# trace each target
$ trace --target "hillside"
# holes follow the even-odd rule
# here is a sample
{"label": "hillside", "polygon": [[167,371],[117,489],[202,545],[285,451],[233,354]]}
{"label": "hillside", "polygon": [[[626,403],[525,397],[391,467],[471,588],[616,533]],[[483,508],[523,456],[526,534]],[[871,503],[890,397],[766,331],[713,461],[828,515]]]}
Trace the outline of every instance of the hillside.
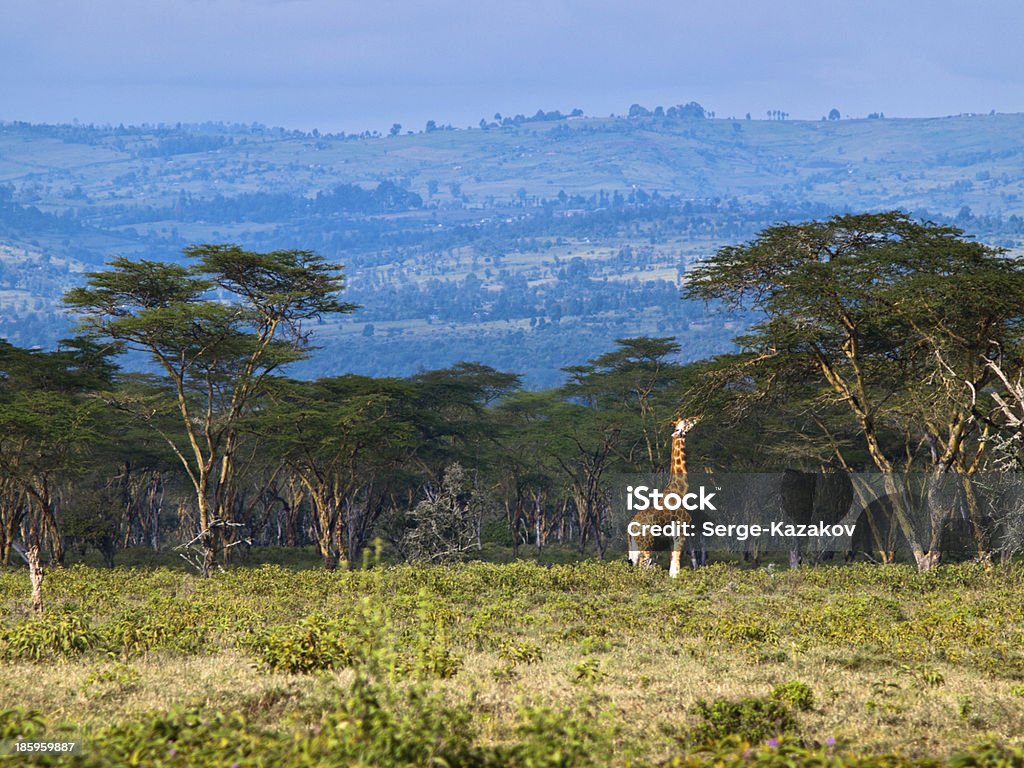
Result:
{"label": "hillside", "polygon": [[92,127],[0,123],[0,334],[20,345],[53,345],[70,327],[58,304],[61,293],[114,254],[176,259],[187,243],[228,241],[259,249],[310,248],[346,265],[350,299],[364,306],[356,315],[317,328],[322,351],[301,367],[305,374],[363,373],[401,375],[470,358],[524,374],[530,386],[557,382],[560,368],[606,351],[617,337],[645,334],[678,336],[688,359],[723,351],[748,318],[723,316],[679,300],[679,284],[688,265],[725,243],[741,241],[767,225],[845,211],[901,208],[933,220],[953,223],[987,242],[1016,249],[1024,236],[1024,115],[989,115],[926,119],[877,119],[810,122],[653,117],[527,120],[501,127],[407,133],[386,137],[307,134],[257,126]]}

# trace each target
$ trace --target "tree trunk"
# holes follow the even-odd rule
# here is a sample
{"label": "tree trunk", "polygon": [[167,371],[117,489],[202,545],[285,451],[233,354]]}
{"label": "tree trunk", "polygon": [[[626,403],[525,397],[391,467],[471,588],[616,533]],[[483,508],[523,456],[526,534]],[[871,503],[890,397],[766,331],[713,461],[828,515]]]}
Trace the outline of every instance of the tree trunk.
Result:
{"label": "tree trunk", "polygon": [[200,542],[202,550],[200,573],[202,578],[210,578],[215,561],[216,547],[215,532],[212,527],[213,521],[211,514],[209,500],[207,496],[209,484],[209,475],[208,468],[201,468],[197,492],[197,501],[198,507]]}
{"label": "tree trunk", "polygon": [[987,570],[991,568],[992,556],[988,532],[985,525],[974,488],[971,475],[963,474],[961,480],[970,519],[976,552],[979,562],[983,564]]}
{"label": "tree trunk", "polygon": [[65,554],[57,520],[57,511],[59,503],[59,499],[50,494],[45,488],[43,493],[38,496],[39,519],[42,527],[42,540],[49,543],[50,562],[63,566]]}
{"label": "tree trunk", "polygon": [[789,565],[790,569],[797,569],[800,567],[801,561],[799,545],[795,545],[789,551]]}
{"label": "tree trunk", "polygon": [[214,540],[214,534],[212,530],[204,530],[201,536],[202,552],[202,557],[200,573],[202,578],[210,578],[215,562],[216,547]]}
{"label": "tree trunk", "polygon": [[298,545],[299,539],[299,530],[302,514],[302,507],[306,494],[300,481],[293,474],[287,481],[285,495],[285,542],[287,547],[294,547]]}
{"label": "tree trunk", "polygon": [[29,573],[32,591],[31,596],[31,605],[33,613],[37,616],[43,614],[42,588],[44,576],[44,571],[41,564],[40,557],[40,550],[38,544],[34,544],[27,548],[26,556],[29,566]]}
{"label": "tree trunk", "polygon": [[510,511],[507,496],[505,501],[506,513],[506,521],[510,525],[513,557],[517,559],[519,552],[519,527],[522,514],[522,500],[521,491],[517,488],[515,494],[514,511]]}
{"label": "tree trunk", "polygon": [[919,572],[924,572],[929,571],[936,567],[939,563],[941,553],[938,549],[925,552],[915,547],[914,552],[915,561]]}

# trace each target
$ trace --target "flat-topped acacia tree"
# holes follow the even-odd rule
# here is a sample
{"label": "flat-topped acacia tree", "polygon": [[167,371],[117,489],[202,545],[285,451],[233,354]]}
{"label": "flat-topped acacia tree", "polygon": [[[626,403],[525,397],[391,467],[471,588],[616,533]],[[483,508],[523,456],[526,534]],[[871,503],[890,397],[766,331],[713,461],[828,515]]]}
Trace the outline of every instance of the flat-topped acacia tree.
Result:
{"label": "flat-topped acacia tree", "polygon": [[[825,406],[836,418],[845,413],[845,425],[885,481],[885,491],[921,571],[938,564],[942,532],[952,506],[938,494],[946,474],[961,479],[979,545],[983,538],[969,479],[984,465],[991,442],[995,390],[1001,385],[992,362],[1002,360],[1005,351],[1020,349],[1024,335],[1024,260],[965,238],[959,229],[912,220],[906,213],[896,212],[836,216],[826,221],[779,225],[763,231],[750,243],[723,248],[689,272],[686,294],[692,298],[723,301],[726,306],[748,306],[762,313],[762,320],[737,340],[745,350],[728,362],[737,376],[757,383],[757,394],[798,402],[800,410],[811,413]],[[912,520],[894,479],[918,469],[928,479],[927,517]],[[853,469],[832,429],[821,428],[841,467]]]}
{"label": "flat-topped acacia tree", "polygon": [[164,410],[145,397],[116,402],[160,433],[182,465],[195,490],[199,525],[197,538],[203,551],[199,567],[204,577],[210,574],[229,515],[225,506],[230,495],[239,422],[264,389],[268,374],[305,356],[310,348],[310,335],[302,323],[332,313],[348,313],[357,307],[337,299],[344,286],[340,268],[308,250],[282,250],[263,253],[248,251],[237,246],[204,244],[186,248],[184,254],[194,262],[188,265],[117,257],[105,271],[88,274],[87,286],[68,291],[63,301],[81,315],[80,332],[88,337],[117,344],[149,355],[169,387],[177,416],[172,423],[164,420]]}

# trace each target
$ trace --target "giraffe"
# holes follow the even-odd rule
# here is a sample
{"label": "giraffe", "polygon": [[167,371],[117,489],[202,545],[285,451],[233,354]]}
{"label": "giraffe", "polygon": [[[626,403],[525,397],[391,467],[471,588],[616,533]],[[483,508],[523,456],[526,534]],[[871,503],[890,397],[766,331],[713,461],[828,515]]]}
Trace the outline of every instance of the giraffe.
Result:
{"label": "giraffe", "polygon": [[[671,471],[669,481],[664,493],[674,492],[682,496],[688,492],[688,481],[685,451],[685,435],[701,420],[700,416],[683,418],[678,421],[672,434]],[[663,524],[674,520],[680,523],[691,523],[693,518],[682,508],[674,511],[658,508],[636,513],[632,520],[644,524]],[[630,564],[649,566],[653,564],[653,552],[655,541],[653,536],[645,535],[636,537],[630,536],[628,542]],[[680,568],[680,560],[685,537],[681,535],[672,539],[671,558],[669,572],[670,577],[677,578]]]}

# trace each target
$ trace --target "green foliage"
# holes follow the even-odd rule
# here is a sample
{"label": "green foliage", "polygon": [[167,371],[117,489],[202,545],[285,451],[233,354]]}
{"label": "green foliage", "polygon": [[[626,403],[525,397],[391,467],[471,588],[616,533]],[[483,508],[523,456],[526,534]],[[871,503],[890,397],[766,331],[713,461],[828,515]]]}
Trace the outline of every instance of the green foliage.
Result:
{"label": "green foliage", "polygon": [[498,751],[496,764],[532,768],[566,768],[592,765],[596,759],[603,762],[612,753],[615,733],[614,714],[597,712],[585,702],[579,711],[575,712],[540,706],[521,706],[518,713],[520,721],[517,727],[518,744],[510,748]]}
{"label": "green foliage", "polygon": [[925,667],[920,670],[921,678],[925,685],[932,688],[937,688],[943,686],[945,683],[945,678],[943,674],[934,668],[929,667]]}
{"label": "green foliage", "polygon": [[315,614],[302,619],[296,626],[273,628],[252,639],[250,645],[255,656],[264,667],[273,671],[282,671],[294,674],[341,668],[352,662],[352,654],[345,642],[343,628],[340,623]]}
{"label": "green foliage", "polygon": [[974,700],[969,696],[959,696],[957,703],[959,716],[965,720],[969,720],[976,709]]}
{"label": "green foliage", "polygon": [[872,755],[843,750],[830,745],[809,746],[795,739],[783,738],[769,744],[752,744],[740,738],[731,737],[698,748],[683,756],[677,756],[666,764],[675,768],[709,768],[715,766],[766,768],[790,768],[794,766],[827,766],[831,768],[935,768],[942,765],[951,768],[1016,768],[1024,758],[1024,750],[993,743],[984,742],[970,749],[956,753],[943,760],[928,758],[912,758],[902,755]]}
{"label": "green foliage", "polygon": [[0,658],[7,660],[48,661],[56,659],[77,656],[101,645],[102,637],[82,616],[72,613],[55,612],[24,620],[14,626],[0,631]]}
{"label": "green foliage", "polygon": [[135,666],[122,662],[114,662],[99,667],[88,674],[83,681],[81,688],[82,693],[89,698],[101,698],[128,693],[138,689],[142,677]]}
{"label": "green foliage", "polygon": [[731,736],[735,736],[750,743],[762,743],[769,739],[798,733],[798,724],[790,702],[780,697],[770,696],[766,697],[748,697],[733,701],[720,699],[709,702],[703,699],[698,700],[690,711],[702,721],[688,732],[690,742],[697,744],[712,743]]}
{"label": "green foliage", "polygon": [[194,607],[163,603],[158,602],[148,610],[131,610],[105,625],[104,634],[112,649],[128,655],[137,654],[159,649],[187,653],[196,653],[208,647],[207,640],[207,631],[199,611]]}
{"label": "green foliage", "polygon": [[18,738],[33,738],[43,735],[46,731],[46,722],[41,713],[19,707],[0,710],[0,740],[10,740]]}
{"label": "green foliage", "polygon": [[530,642],[521,642],[505,641],[500,644],[498,651],[498,657],[512,665],[523,664],[532,664],[541,661],[543,658],[542,649],[537,645]]}
{"label": "green foliage", "polygon": [[441,698],[422,687],[414,687],[403,692],[358,678],[338,711],[325,716],[318,746],[329,746],[336,758],[344,758],[347,764],[362,766],[485,765],[485,753],[474,745],[475,730],[471,713],[464,708],[446,706]]}
{"label": "green foliage", "polygon": [[598,682],[604,678],[605,674],[601,667],[600,660],[593,658],[586,658],[574,666],[571,676],[571,682],[578,684],[586,684]]}
{"label": "green foliage", "polygon": [[789,681],[775,687],[770,694],[770,699],[781,703],[796,711],[810,711],[814,709],[814,694],[810,687],[804,683],[797,681]]}
{"label": "green foliage", "polygon": [[307,616],[298,623],[273,627],[255,634],[243,642],[264,669],[298,674],[352,667],[371,678],[394,681],[408,679],[428,680],[452,678],[461,668],[462,657],[453,650],[442,623],[430,616],[428,599],[421,595],[417,617],[401,621],[395,618],[388,607],[371,598],[363,597],[344,618],[331,618],[318,614]]}

